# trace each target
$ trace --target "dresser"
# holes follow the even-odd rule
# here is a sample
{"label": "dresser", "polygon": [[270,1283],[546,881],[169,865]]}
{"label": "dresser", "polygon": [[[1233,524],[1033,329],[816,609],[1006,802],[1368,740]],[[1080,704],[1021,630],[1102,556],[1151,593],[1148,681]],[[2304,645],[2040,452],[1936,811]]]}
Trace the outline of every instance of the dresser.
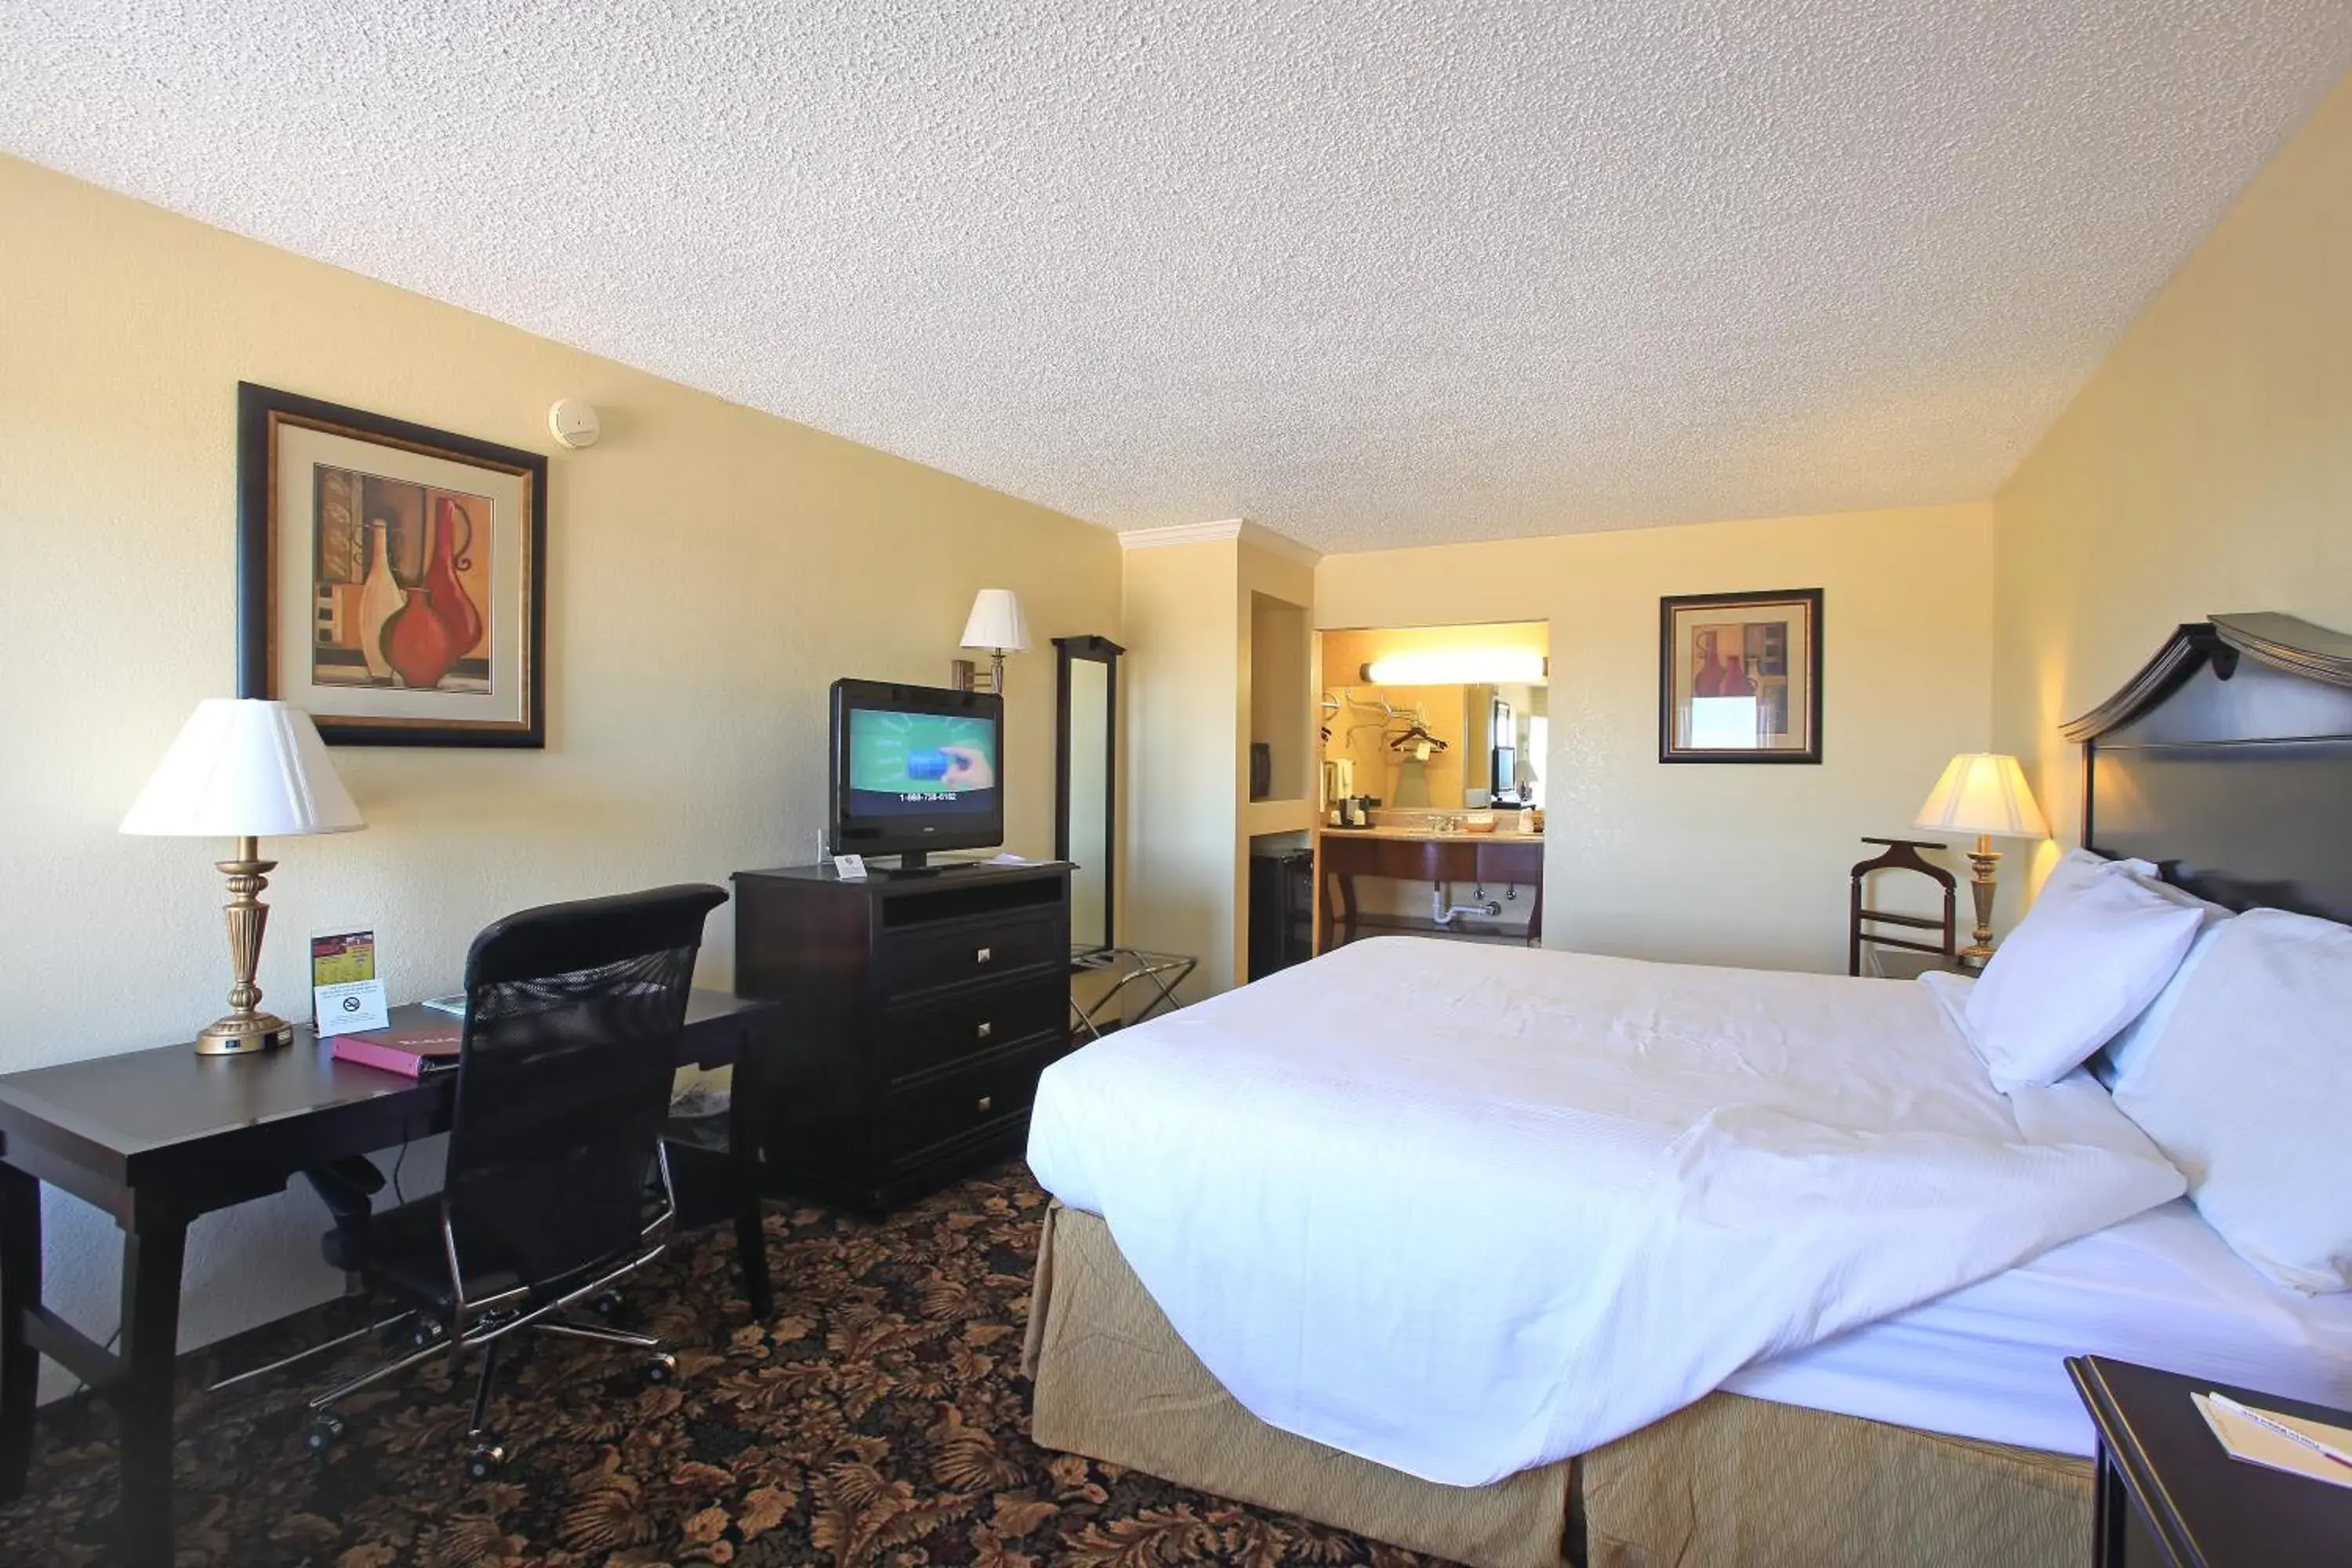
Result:
{"label": "dresser", "polygon": [[737,993],[782,1004],[778,1042],[754,1082],[737,1089],[752,1094],[772,1188],[834,1199],[878,1211],[1023,1147],[1039,1072],[1069,1048],[1069,866],[1060,862],[1016,866],[977,864],[844,881],[829,865],[736,872]]}

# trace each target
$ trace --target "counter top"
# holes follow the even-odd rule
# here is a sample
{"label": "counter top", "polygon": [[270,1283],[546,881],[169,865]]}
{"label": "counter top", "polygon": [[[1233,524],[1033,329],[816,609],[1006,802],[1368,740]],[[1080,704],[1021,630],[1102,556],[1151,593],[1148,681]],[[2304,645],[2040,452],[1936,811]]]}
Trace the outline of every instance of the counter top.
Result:
{"label": "counter top", "polygon": [[1317,838],[1360,839],[1423,842],[1454,842],[1506,844],[1541,844],[1544,836],[1540,831],[1528,832],[1500,826],[1489,833],[1475,833],[1459,830],[1443,831],[1422,827],[1376,826],[1359,828],[1342,828],[1325,826],[1316,829]]}

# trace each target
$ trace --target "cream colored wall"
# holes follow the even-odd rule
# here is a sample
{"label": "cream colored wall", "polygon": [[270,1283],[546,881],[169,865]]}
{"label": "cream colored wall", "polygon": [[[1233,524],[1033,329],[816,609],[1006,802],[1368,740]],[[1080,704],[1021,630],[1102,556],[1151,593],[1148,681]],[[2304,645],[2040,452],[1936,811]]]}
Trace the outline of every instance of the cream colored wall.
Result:
{"label": "cream colored wall", "polygon": [[[215,845],[119,837],[115,824],[197,699],[232,690],[236,383],[249,380],[551,454],[548,622],[550,742],[545,752],[341,749],[335,759],[372,826],[357,836],[274,841],[273,933],[260,979],[276,1005],[304,1014],[303,934],[332,921],[372,921],[395,996],[450,990],[473,931],[497,914],[538,902],[813,858],[823,811],[826,684],[843,673],[940,683],[976,588],[1016,588],[1035,637],[1119,630],[1119,549],[1111,534],[926,468],[177,217],[10,159],[0,164],[0,538],[8,592],[0,636],[9,762],[0,772],[0,1070],[184,1039],[219,1010],[226,985]],[[184,1341],[197,1343],[320,1299],[341,1286],[316,1256],[324,1215],[304,1190],[200,1221],[189,1249]],[[1054,677],[1049,653],[1011,661],[1007,752],[1010,846],[1051,850]],[[101,1339],[114,1327],[112,1227],[76,1201],[51,1197],[48,1286],[67,1314]],[[577,454],[552,447],[543,412],[564,395],[593,401],[606,418],[604,442]],[[723,910],[709,923],[701,981],[731,982],[731,923]],[[404,1173],[410,1193],[431,1179],[429,1156]]]}
{"label": "cream colored wall", "polygon": [[1230,538],[1129,550],[1125,553],[1124,616],[1126,635],[1124,732],[1126,861],[1119,876],[1128,889],[1121,937],[1134,946],[1200,956],[1203,963],[1184,991],[1188,998],[1230,986],[1237,919],[1232,861],[1243,792],[1236,788],[1237,766],[1245,784],[1246,758],[1235,753],[1251,710],[1243,681],[1246,595],[1236,596],[1238,542]]}
{"label": "cream colored wall", "polygon": [[[1240,984],[1247,979],[1248,865],[1253,837],[1304,833],[1313,823],[1313,782],[1299,769],[1300,795],[1258,802],[1248,801],[1249,749],[1256,712],[1265,711],[1290,728],[1285,752],[1302,759],[1313,755],[1315,668],[1309,648],[1315,568],[1307,562],[1255,542],[1254,530],[1245,530],[1235,543],[1234,588],[1239,639],[1237,672],[1239,689],[1234,795],[1240,804],[1230,845],[1232,916],[1227,944],[1212,963],[1212,985]],[[1271,658],[1258,658],[1253,606],[1265,602],[1296,607],[1299,613],[1295,626],[1279,616],[1272,622],[1286,637],[1295,631],[1299,640]],[[1266,693],[1256,689],[1258,680],[1275,683],[1277,689]]]}
{"label": "cream colored wall", "polygon": [[[1317,625],[1325,627],[1513,620],[1549,622],[1546,945],[1664,959],[1843,971],[1848,866],[1863,857],[1862,835],[1900,833],[1952,753],[1984,746],[1990,704],[1990,507],[1977,504],[1564,536],[1327,557],[1317,569]],[[1821,766],[1661,764],[1657,760],[1659,597],[1669,595],[1814,586],[1824,589],[1824,756]]]}
{"label": "cream colored wall", "polygon": [[2080,834],[2080,752],[2059,739],[2056,725],[2103,701],[2180,623],[2228,612],[2274,610],[2352,631],[2352,78],[2346,80],[2181,268],[1996,499],[1995,742],[2023,758],[2059,841],[2074,843]]}
{"label": "cream colored wall", "polygon": [[1251,638],[1249,745],[1268,744],[1271,764],[1268,801],[1311,799],[1316,770],[1307,706],[1312,700],[1311,571],[1302,596],[1295,601],[1255,593],[1250,597]]}

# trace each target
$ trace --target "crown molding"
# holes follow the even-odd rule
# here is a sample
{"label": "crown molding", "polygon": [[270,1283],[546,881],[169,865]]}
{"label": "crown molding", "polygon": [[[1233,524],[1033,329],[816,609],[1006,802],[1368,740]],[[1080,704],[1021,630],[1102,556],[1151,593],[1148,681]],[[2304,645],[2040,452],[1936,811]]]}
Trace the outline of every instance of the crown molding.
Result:
{"label": "crown molding", "polygon": [[1223,521],[1167,526],[1120,531],[1117,536],[1123,550],[1160,548],[1239,538],[1244,520],[1230,519]]}
{"label": "crown molding", "polygon": [[1234,539],[1310,567],[1322,559],[1319,552],[1244,518],[1234,518],[1211,521],[1120,531],[1118,536],[1123,550],[1151,549]]}

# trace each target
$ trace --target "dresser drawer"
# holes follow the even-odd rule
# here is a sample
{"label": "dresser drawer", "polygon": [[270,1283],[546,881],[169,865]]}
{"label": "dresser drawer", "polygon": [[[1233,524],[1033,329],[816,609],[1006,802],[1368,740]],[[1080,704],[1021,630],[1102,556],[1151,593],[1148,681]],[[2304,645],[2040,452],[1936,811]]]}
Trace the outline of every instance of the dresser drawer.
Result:
{"label": "dresser drawer", "polygon": [[992,1053],[1033,1037],[1050,1035],[1067,1037],[1069,993],[1061,975],[1032,976],[962,989],[938,1000],[891,1007],[884,1014],[880,1034],[887,1075],[893,1082],[915,1078],[971,1058]]}
{"label": "dresser drawer", "polygon": [[1071,1048],[1066,1038],[1059,1036],[888,1091],[882,1114],[886,1157],[893,1166],[916,1163],[936,1146],[1027,1110],[1034,1102],[1038,1077],[1044,1068]]}
{"label": "dresser drawer", "polygon": [[885,934],[877,947],[877,967],[884,1001],[948,985],[992,978],[1005,973],[1047,963],[1066,966],[1068,954],[1065,924],[1055,914]]}

